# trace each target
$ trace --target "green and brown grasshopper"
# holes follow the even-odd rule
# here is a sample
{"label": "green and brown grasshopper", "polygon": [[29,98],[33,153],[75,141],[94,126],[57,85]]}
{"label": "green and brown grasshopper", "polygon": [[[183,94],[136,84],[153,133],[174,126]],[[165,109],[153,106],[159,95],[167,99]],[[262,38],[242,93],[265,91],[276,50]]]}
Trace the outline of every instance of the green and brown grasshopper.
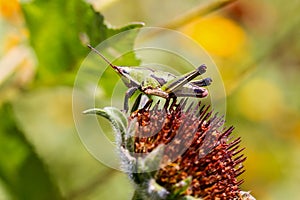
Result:
{"label": "green and brown grasshopper", "polygon": [[[128,106],[128,102],[131,96],[137,91],[141,92],[149,97],[147,104],[149,105],[152,101],[151,96],[157,96],[166,99],[167,106],[171,98],[175,103],[177,97],[190,97],[203,98],[208,95],[208,91],[203,87],[211,84],[212,80],[209,78],[193,81],[192,80],[198,76],[203,75],[206,71],[206,67],[204,64],[200,66],[195,70],[186,74],[180,76],[176,76],[168,72],[166,72],[144,67],[138,67],[116,66],[114,65],[97,50],[89,44],[88,47],[96,53],[119,74],[121,78],[125,85],[129,88],[125,94],[124,105],[124,110],[127,112],[129,108]],[[135,106],[139,104],[139,102],[135,102]],[[134,107],[131,111],[135,111]],[[141,96],[139,96],[138,101],[139,101]]]}

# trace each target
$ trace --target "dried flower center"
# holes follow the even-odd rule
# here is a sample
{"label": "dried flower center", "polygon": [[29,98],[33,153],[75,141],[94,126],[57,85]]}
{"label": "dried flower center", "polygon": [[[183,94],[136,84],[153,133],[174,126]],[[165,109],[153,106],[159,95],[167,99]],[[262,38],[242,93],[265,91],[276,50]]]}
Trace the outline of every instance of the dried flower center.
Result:
{"label": "dried flower center", "polygon": [[190,186],[180,195],[191,195],[195,197],[200,197],[204,199],[238,199],[239,189],[239,185],[243,182],[237,180],[237,176],[244,172],[241,163],[246,159],[243,155],[237,156],[242,150],[237,147],[240,142],[240,138],[232,141],[228,141],[228,137],[234,128],[231,127],[225,130],[221,130],[224,120],[216,115],[212,116],[212,112],[208,112],[208,107],[198,105],[194,107],[191,106],[185,110],[185,103],[181,102],[172,106],[167,110],[158,108],[158,104],[151,109],[142,109],[131,116],[131,119],[136,119],[138,124],[136,128],[134,139],[134,153],[149,153],[155,149],[158,145],[165,144],[164,155],[162,165],[156,174],[156,182],[170,191],[175,190],[175,185],[191,176],[192,180]]}

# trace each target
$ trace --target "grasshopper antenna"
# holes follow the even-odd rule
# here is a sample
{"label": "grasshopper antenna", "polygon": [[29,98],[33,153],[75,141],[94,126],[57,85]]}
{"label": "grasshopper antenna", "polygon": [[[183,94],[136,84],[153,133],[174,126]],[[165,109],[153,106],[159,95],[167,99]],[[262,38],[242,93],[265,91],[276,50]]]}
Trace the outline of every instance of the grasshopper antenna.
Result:
{"label": "grasshopper antenna", "polygon": [[115,69],[117,67],[115,66],[103,55],[96,49],[89,44],[86,46],[89,48],[97,54],[107,63],[113,68]]}

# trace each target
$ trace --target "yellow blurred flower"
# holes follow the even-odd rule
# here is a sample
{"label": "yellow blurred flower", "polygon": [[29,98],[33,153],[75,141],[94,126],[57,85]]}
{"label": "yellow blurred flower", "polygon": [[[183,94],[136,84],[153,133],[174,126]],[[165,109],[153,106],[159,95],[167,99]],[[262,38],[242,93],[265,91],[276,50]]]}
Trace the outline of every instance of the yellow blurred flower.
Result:
{"label": "yellow blurred flower", "polygon": [[20,7],[19,1],[17,0],[0,0],[0,15],[7,19],[12,19],[19,15],[21,10]]}
{"label": "yellow blurred flower", "polygon": [[20,35],[16,34],[17,33],[14,33],[7,35],[5,39],[4,48],[4,52],[8,52],[8,51],[21,43],[21,39]]}
{"label": "yellow blurred flower", "polygon": [[246,35],[243,29],[236,23],[230,19],[222,16],[210,16],[212,17],[203,18],[195,20],[183,27],[182,27],[181,31],[194,39],[204,47],[208,52],[221,57],[229,57],[239,52],[244,46],[246,42]]}
{"label": "yellow blurred flower", "polygon": [[264,79],[256,78],[247,83],[238,94],[237,102],[237,106],[241,113],[246,117],[254,121],[260,121],[276,119],[280,114],[283,110],[284,101],[283,99],[283,95],[280,89],[270,82]]}
{"label": "yellow blurred flower", "polygon": [[17,28],[19,29],[11,30],[7,33],[7,34],[3,36],[5,41],[2,48],[4,52],[7,52],[13,48],[23,43],[29,36],[28,30],[25,28]]}
{"label": "yellow blurred flower", "polygon": [[300,120],[298,117],[297,122],[293,122],[295,123],[292,125],[291,135],[295,138],[293,139],[297,139],[297,140],[300,144]]}

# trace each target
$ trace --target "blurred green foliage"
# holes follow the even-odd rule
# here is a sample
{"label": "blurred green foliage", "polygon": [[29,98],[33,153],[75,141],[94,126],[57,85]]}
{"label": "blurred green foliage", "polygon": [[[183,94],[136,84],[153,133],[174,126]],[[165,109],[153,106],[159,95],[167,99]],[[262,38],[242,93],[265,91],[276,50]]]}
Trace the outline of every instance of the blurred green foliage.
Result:
{"label": "blurred green foliage", "polygon": [[[86,40],[95,45],[118,33],[131,29],[141,27],[141,24],[132,24],[119,28],[112,28],[104,23],[104,19],[116,25],[123,25],[133,21],[144,21],[149,26],[158,26],[166,24],[187,12],[212,1],[197,0],[191,1],[156,1],[152,0],[112,1],[94,1],[92,6],[79,0],[62,1],[56,0],[47,1],[43,0],[30,1],[19,4],[17,0],[5,1],[0,1],[0,41],[2,45],[0,51],[1,56],[0,65],[0,199],[130,199],[133,190],[125,175],[107,167],[98,162],[86,151],[77,135],[72,114],[72,86],[81,63],[89,51],[84,44]],[[299,59],[300,49],[300,17],[297,13],[300,7],[299,1],[268,0],[252,1],[241,0],[236,3],[204,18],[200,18],[178,29],[206,47],[218,66],[227,90],[227,124],[236,126],[235,134],[242,137],[242,145],[246,147],[245,153],[249,159],[245,162],[246,173],[241,177],[245,179],[243,190],[251,190],[255,198],[267,200],[280,199],[298,200],[300,156],[300,106],[299,85],[300,63]],[[103,93],[99,94],[99,98],[103,103],[112,91],[113,83],[117,82],[117,76],[109,70],[100,82]],[[133,53],[117,62],[126,65],[138,65],[140,61],[135,58]],[[135,35],[128,35],[127,42],[113,48],[133,47]],[[201,33],[203,29],[208,33],[205,38]],[[95,12],[92,7],[97,8],[101,13]],[[228,45],[232,51],[229,55]],[[106,131],[111,132],[108,125]]]}
{"label": "blurred green foliage", "polygon": [[[1,118],[0,131],[1,150],[0,157],[1,162],[0,169],[0,177],[7,193],[4,198],[11,199],[50,199],[77,198],[90,189],[77,189],[83,192],[73,191],[68,191],[65,195],[64,187],[70,190],[75,190],[73,187],[69,188],[68,183],[64,179],[66,185],[58,189],[58,183],[66,177],[63,177],[53,180],[52,173],[56,170],[60,170],[59,164],[52,168],[50,163],[51,173],[45,163],[48,161],[47,155],[43,154],[42,150],[38,150],[38,155],[34,146],[39,148],[32,137],[31,133],[39,130],[43,132],[43,120],[24,117],[28,111],[32,117],[32,113],[47,112],[51,101],[55,104],[49,111],[52,109],[57,111],[63,109],[63,104],[66,103],[65,111],[72,116],[71,101],[71,87],[62,95],[62,101],[59,100],[59,93],[55,91],[61,86],[72,86],[79,66],[88,52],[87,43],[95,45],[114,35],[124,31],[141,27],[140,23],[132,24],[119,28],[112,28],[107,26],[102,15],[94,10],[91,5],[80,0],[66,1],[50,1],[38,0],[33,2],[25,3],[21,5],[24,16],[26,30],[29,34],[30,45],[33,49],[38,61],[35,75],[29,83],[16,87],[11,83],[18,80],[14,72],[12,77],[8,71],[9,77],[3,77],[3,83],[0,89],[2,93],[1,110],[0,114]],[[68,119],[59,113],[54,120],[62,122],[62,127],[67,124],[73,126],[72,117]],[[4,5],[1,3],[2,12],[6,11],[5,9],[19,10],[17,3]],[[40,91],[36,92],[36,88],[50,88],[46,99],[38,96],[44,96]],[[132,48],[134,35],[127,35],[127,48]],[[139,64],[133,53],[125,58],[133,63]],[[67,164],[73,167],[70,162],[69,164],[65,163],[64,170],[55,174],[65,176],[68,170]],[[58,134],[55,128],[51,128],[51,134]],[[106,170],[105,174],[114,174],[112,170]],[[41,102],[35,100],[43,98],[41,108],[38,106]],[[29,129],[29,134],[24,133],[23,129]],[[19,128],[19,123],[16,118],[19,118],[22,128]],[[22,102],[18,101],[19,96],[22,98]],[[14,59],[16,55],[12,55],[10,59]],[[21,89],[27,89],[23,94]],[[72,139],[78,139],[75,134]],[[20,109],[13,110],[13,106]],[[45,135],[37,133],[44,138]],[[85,182],[81,179],[80,184]],[[66,97],[67,101],[62,103]],[[49,128],[47,123],[45,129]],[[61,106],[55,107],[58,103]],[[18,24],[19,28],[24,28]],[[9,96],[12,91],[13,95]],[[56,94],[53,96],[48,94]],[[27,118],[29,121],[23,120]],[[36,127],[42,126],[40,129]],[[33,105],[35,101],[37,104]],[[36,121],[39,125],[35,124]]]}
{"label": "blurred green foliage", "polygon": [[142,26],[139,24],[133,24],[117,29],[109,28],[105,25],[103,16],[99,13],[94,11],[90,5],[80,0],[65,1],[55,0],[49,1],[37,0],[33,2],[25,4],[22,7],[26,23],[30,33],[30,40],[31,44],[34,49],[39,61],[37,77],[40,82],[46,81],[55,84],[67,84],[72,85],[79,65],[89,50],[83,45],[85,41],[81,41],[79,36],[88,38],[88,42],[92,45],[96,45],[115,34],[131,29]]}
{"label": "blurred green foliage", "polygon": [[32,146],[24,136],[24,134],[17,126],[16,120],[15,120],[11,106],[7,104],[1,106],[0,115],[1,120],[0,133],[0,144],[1,148],[0,157],[1,162],[0,169],[0,176],[6,187],[16,199],[42,199],[63,199],[55,183],[53,183],[49,173],[43,162],[42,162]]}

